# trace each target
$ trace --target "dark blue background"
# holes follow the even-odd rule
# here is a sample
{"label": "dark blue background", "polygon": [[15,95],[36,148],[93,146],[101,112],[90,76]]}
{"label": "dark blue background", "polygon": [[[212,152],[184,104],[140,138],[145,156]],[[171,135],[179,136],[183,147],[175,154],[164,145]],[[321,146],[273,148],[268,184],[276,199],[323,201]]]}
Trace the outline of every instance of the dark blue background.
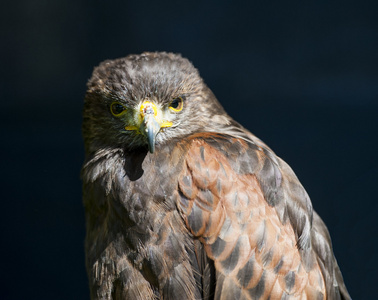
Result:
{"label": "dark blue background", "polygon": [[378,122],[378,22],[376,1],[303,1],[298,3],[283,1],[187,1],[147,1],[21,0],[2,3],[1,14],[0,122],[2,167],[1,178],[1,237],[0,299],[89,299],[84,263],[83,243],[85,232],[81,193],[80,171],[83,155],[80,127],[82,102],[86,83],[94,66],[104,59],[120,57],[132,53],[161,50],[179,52],[192,61],[228,112],[237,120],[271,146],[276,153],[290,164],[309,193],[315,208],[326,222],[333,239],[334,250],[349,290],[354,299],[374,299],[378,280],[377,235],[378,198],[376,193],[378,166],[377,154]]}

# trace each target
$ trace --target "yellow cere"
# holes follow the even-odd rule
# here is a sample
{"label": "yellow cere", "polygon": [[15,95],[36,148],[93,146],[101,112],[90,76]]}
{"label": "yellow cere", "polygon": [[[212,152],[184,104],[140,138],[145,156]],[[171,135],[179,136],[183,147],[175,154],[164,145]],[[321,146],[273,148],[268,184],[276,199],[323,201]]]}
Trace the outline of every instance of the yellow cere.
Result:
{"label": "yellow cere", "polygon": [[[135,120],[131,122],[135,124],[136,125],[131,125],[125,126],[125,130],[130,131],[135,131],[140,134],[140,127],[146,114],[152,109],[154,113],[154,117],[159,124],[160,124],[160,128],[166,128],[170,127],[174,124],[173,123],[169,121],[162,120],[162,113],[160,109],[152,102],[148,101],[144,101],[141,105],[139,109],[139,113],[134,115]],[[119,116],[123,114],[123,112],[120,113],[122,114],[118,114],[114,116]],[[112,112],[114,115],[113,111]]]}
{"label": "yellow cere", "polygon": [[140,111],[143,117],[145,115],[146,111],[148,108],[152,108],[154,112],[155,117],[157,114],[157,108],[155,104],[149,101],[144,101],[140,107]]}

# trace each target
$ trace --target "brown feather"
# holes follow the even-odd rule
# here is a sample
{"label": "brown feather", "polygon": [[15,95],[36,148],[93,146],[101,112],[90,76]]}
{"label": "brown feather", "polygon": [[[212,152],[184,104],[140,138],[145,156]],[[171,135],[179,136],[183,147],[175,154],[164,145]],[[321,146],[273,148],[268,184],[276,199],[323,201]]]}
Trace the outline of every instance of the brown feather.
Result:
{"label": "brown feather", "polygon": [[[214,139],[211,147],[206,139],[195,136],[192,141],[186,157],[186,164],[179,178],[179,188],[185,187],[184,179],[191,181],[196,185],[197,197],[181,200],[190,203],[183,212],[186,223],[192,234],[204,244],[207,255],[214,261],[217,272],[221,274],[228,286],[231,280],[235,286],[239,286],[243,294],[263,299],[267,298],[273,289],[275,294],[299,297],[308,294],[325,297],[326,293],[321,266],[314,262],[311,269],[307,270],[302,266],[301,248],[297,247],[298,239],[290,222],[282,223],[275,208],[267,203],[259,181],[261,174],[257,170],[251,174],[239,174],[234,171],[242,169],[237,166],[238,162],[232,161],[214,146]],[[225,143],[241,143],[237,140],[219,140],[219,148]],[[254,157],[264,161],[267,159],[262,152]],[[214,195],[205,197],[199,195],[210,192]],[[219,173],[219,165],[222,165],[223,173]],[[212,161],[213,157],[217,157],[217,164]],[[248,143],[242,143],[242,147],[248,147]],[[284,172],[281,176],[286,180]],[[225,189],[221,189],[225,181]],[[263,162],[255,164],[262,166]],[[185,198],[184,193],[181,199]],[[232,156],[232,152],[227,154]],[[232,187],[228,186],[232,182]]]}
{"label": "brown feather", "polygon": [[[83,188],[83,199],[86,215],[86,263],[92,299],[335,299],[350,299],[335,258],[327,228],[317,214],[313,212],[310,198],[289,166],[260,140],[229,117],[189,61],[173,53],[145,53],[105,62],[95,69],[89,83],[84,105],[83,132],[87,157],[82,170]],[[172,125],[161,129],[156,136],[155,152],[149,154],[145,135],[124,128],[135,119],[129,113],[137,111],[140,104],[146,99],[156,104]],[[115,101],[127,109],[122,118],[113,115],[109,108]],[[168,108],[177,97],[183,100],[183,110],[174,113]]]}

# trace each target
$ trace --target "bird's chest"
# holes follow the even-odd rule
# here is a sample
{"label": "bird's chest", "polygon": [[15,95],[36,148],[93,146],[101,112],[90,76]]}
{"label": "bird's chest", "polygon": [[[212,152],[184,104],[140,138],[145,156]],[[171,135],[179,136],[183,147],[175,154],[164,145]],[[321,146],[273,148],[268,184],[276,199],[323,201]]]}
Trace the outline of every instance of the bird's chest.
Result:
{"label": "bird's chest", "polygon": [[178,176],[182,168],[182,163],[178,160],[172,160],[172,151],[161,151],[157,154],[143,153],[133,153],[125,156],[116,166],[116,170],[113,176],[108,178],[111,182],[105,185],[111,187],[107,197],[107,203],[109,210],[108,226],[112,226],[120,228],[128,237],[142,241],[146,241],[161,230],[162,224],[167,215],[177,211],[178,191]]}
{"label": "bird's chest", "polygon": [[182,169],[182,163],[177,152],[176,151],[160,151],[153,155],[149,153],[137,153],[120,157],[109,158],[101,164],[96,164],[93,170],[86,170],[83,174],[100,174],[90,183],[84,183],[84,200],[86,208],[87,224],[87,258],[91,265],[106,258],[115,263],[117,270],[123,269],[122,262],[126,260],[136,267],[145,270],[150,270],[154,276],[160,274],[160,268],[156,269],[159,262],[165,261],[164,257],[170,257],[183,256],[185,252],[183,246],[189,242],[183,242],[188,238],[186,229],[182,218],[177,208],[179,196],[178,191],[178,177]]}
{"label": "bird's chest", "polygon": [[[113,183],[114,191],[109,194],[109,218],[105,227],[113,234],[118,232],[113,238],[112,244],[118,252],[122,252],[124,257],[140,272],[149,277],[149,281],[166,276],[165,270],[176,267],[176,261],[187,261],[185,246],[189,243],[187,231],[182,218],[177,208],[179,194],[177,189],[179,168],[177,164],[172,166],[169,160],[157,157],[150,157],[146,156],[140,164],[136,164],[135,156],[133,163],[127,161],[123,170],[118,171]],[[113,258],[117,266],[121,260],[118,256]]]}

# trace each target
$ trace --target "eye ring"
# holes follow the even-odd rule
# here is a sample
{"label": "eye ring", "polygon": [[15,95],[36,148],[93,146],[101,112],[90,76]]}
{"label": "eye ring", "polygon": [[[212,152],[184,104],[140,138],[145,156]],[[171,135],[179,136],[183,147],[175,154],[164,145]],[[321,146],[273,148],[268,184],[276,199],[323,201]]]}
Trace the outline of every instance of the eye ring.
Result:
{"label": "eye ring", "polygon": [[183,108],[183,101],[182,97],[178,97],[173,100],[172,101],[169,105],[169,107],[172,111],[176,112],[180,112]]}
{"label": "eye ring", "polygon": [[110,106],[110,110],[112,114],[116,117],[118,117],[122,115],[126,112],[126,107],[120,103],[118,102],[113,102]]}

